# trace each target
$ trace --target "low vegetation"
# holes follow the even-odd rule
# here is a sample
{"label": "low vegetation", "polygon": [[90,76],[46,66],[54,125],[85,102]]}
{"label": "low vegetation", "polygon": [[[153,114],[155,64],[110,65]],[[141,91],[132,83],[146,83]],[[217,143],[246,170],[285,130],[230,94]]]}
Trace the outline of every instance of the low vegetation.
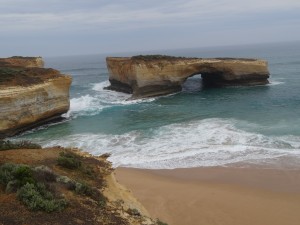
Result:
{"label": "low vegetation", "polygon": [[167,223],[163,222],[158,219],[157,218],[156,224],[159,225],[169,225]]}
{"label": "low vegetation", "polygon": [[130,208],[127,210],[127,213],[133,216],[141,216],[141,214],[137,209],[133,208],[134,209]]}
{"label": "low vegetation", "polygon": [[71,152],[61,152],[57,160],[58,165],[64,167],[64,168],[73,169],[77,169],[81,167],[82,166],[81,161],[81,156],[75,154]]}
{"label": "low vegetation", "polygon": [[[31,210],[37,211],[38,210],[48,212],[61,211],[68,205],[67,201],[62,196],[62,194],[57,191],[56,186],[62,186],[76,194],[86,196],[97,202],[98,205],[104,207],[106,204],[106,199],[99,189],[90,186],[89,183],[77,181],[66,176],[61,176],[53,172],[49,167],[44,166],[31,167],[27,165],[6,163],[0,166],[0,183],[4,188],[6,193],[16,193],[19,200],[23,203]],[[69,151],[61,151],[57,160],[57,164],[62,167],[67,169],[76,170],[81,173],[89,175],[94,174],[94,171],[92,167],[82,163],[83,157]],[[39,146],[30,142],[14,143],[6,141],[5,149],[9,149],[16,147],[24,148],[24,146],[30,147],[42,148]]]}
{"label": "low vegetation", "polygon": [[53,69],[43,68],[24,68],[22,67],[8,66],[4,64],[6,63],[0,62],[0,85],[11,86],[27,86],[44,82],[45,80],[56,77],[60,75],[59,71]]}
{"label": "low vegetation", "polygon": [[11,193],[16,192],[19,200],[23,203],[30,209],[35,211],[39,210],[49,212],[58,211],[62,210],[67,206],[67,202],[63,197],[59,196],[57,192],[53,189],[51,189],[51,183],[55,182],[55,178],[56,176],[50,169],[45,167],[44,170],[38,167],[32,168],[27,165],[6,163],[0,167],[0,182],[5,188],[6,193]]}
{"label": "low vegetation", "polygon": [[0,140],[0,151],[14,149],[39,149],[43,148],[39,145],[35,143],[33,143],[29,141],[20,141],[14,142],[7,140]]}
{"label": "low vegetation", "polygon": [[48,212],[60,211],[64,209],[67,205],[67,201],[63,198],[57,199],[55,199],[53,195],[46,187],[43,183],[32,184],[30,183],[26,183],[18,192],[18,197],[29,209],[34,210],[40,210]]}
{"label": "low vegetation", "polygon": [[181,59],[185,59],[185,57],[167,56],[169,55],[135,55],[137,56],[132,56],[131,59],[136,60],[142,60],[146,61],[149,60],[164,60]]}
{"label": "low vegetation", "polygon": [[107,199],[103,192],[105,188],[110,188],[106,183],[106,176],[112,172],[111,164],[106,159],[107,155],[96,158],[80,154],[76,151],[59,147],[54,148],[39,150],[41,149],[24,150],[0,152],[0,203],[1,207],[0,220],[0,224],[29,224],[33,225],[54,224],[88,224],[111,225],[115,224],[122,225],[138,225],[142,224],[153,225],[167,225],[158,220],[154,221],[142,215],[138,208],[128,208],[123,199]]}

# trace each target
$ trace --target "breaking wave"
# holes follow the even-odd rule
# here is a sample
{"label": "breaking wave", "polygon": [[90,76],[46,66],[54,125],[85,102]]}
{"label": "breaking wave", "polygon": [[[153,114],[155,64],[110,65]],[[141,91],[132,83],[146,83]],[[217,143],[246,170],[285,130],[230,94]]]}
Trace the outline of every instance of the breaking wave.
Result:
{"label": "breaking wave", "polygon": [[68,118],[70,117],[85,116],[89,116],[96,115],[102,111],[103,109],[115,106],[126,105],[137,104],[143,102],[150,102],[155,100],[155,98],[143,99],[133,100],[129,100],[131,95],[129,94],[113,91],[103,89],[109,85],[109,81],[104,81],[104,82],[92,84],[91,88],[94,92],[93,94],[89,94],[81,96],[77,98],[72,98],[70,101],[70,109],[64,116]]}
{"label": "breaking wave", "polygon": [[[99,155],[107,152],[113,154],[110,158],[114,166],[121,166],[156,169],[160,168],[182,168],[204,166],[218,166],[233,163],[257,160],[262,160],[294,155],[300,156],[300,137],[296,136],[289,136],[271,137],[256,133],[249,132],[239,129],[235,125],[241,121],[212,118],[163,126],[159,128],[145,131],[132,131],[121,135],[103,134],[77,134],[66,136],[61,139],[50,140],[36,140],[46,147],[60,145],[66,147],[77,147],[89,152],[94,155]],[[146,136],[144,132],[147,132]]]}

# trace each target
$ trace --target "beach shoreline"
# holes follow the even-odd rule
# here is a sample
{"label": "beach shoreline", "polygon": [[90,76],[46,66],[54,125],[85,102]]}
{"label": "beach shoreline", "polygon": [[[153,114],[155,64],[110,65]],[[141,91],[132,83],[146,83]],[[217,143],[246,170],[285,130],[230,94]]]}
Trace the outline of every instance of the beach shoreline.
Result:
{"label": "beach shoreline", "polygon": [[261,225],[275,224],[295,225],[299,223],[300,219],[300,169],[276,169],[253,167],[242,168],[230,166],[231,167],[210,167],[164,170],[156,170],[125,168],[117,168],[115,173],[118,181],[130,189],[137,198],[146,208],[153,217],[157,217],[171,225],[197,225],[201,224],[244,225],[252,224]]}

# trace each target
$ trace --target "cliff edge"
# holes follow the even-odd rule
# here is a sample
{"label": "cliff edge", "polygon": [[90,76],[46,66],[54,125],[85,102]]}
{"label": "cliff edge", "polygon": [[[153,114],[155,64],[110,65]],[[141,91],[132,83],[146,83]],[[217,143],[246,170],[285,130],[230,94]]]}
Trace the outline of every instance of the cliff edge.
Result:
{"label": "cliff edge", "polygon": [[106,61],[109,74],[109,80],[111,84],[107,89],[131,93],[133,98],[137,98],[164,95],[176,92],[181,90],[181,85],[190,77],[201,73],[203,85],[220,87],[224,86],[253,85],[263,85],[268,83],[269,74],[267,61],[256,59],[232,58],[190,58],[154,55],[141,55],[130,57],[107,57]]}
{"label": "cliff edge", "polygon": [[63,75],[58,71],[53,69],[39,68],[45,63],[39,58],[32,57],[28,58],[13,57],[6,59],[0,59],[0,139],[17,134],[28,129],[35,127],[58,118],[69,110],[69,91],[72,80],[70,76]]}
{"label": "cliff edge", "polygon": [[[95,157],[75,149],[69,149],[58,147],[41,149],[38,145],[29,142],[13,143],[0,141],[0,203],[1,207],[0,220],[0,224],[30,224],[35,225],[58,224],[78,224],[111,225],[115,224],[122,225],[159,225],[165,223],[160,223],[151,219],[147,211],[136,199],[130,191],[116,182],[110,162],[106,160],[106,156]],[[11,146],[7,146],[18,149],[6,149],[7,145]]]}

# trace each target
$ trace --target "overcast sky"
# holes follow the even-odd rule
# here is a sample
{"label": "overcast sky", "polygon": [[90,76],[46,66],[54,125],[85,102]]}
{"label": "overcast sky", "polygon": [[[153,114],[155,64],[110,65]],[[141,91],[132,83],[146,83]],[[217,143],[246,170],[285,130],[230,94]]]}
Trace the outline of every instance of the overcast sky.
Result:
{"label": "overcast sky", "polygon": [[165,0],[33,0],[0,0],[0,56],[25,55],[37,55],[46,56],[92,54],[163,49],[169,49],[212,46],[291,41],[300,40],[300,0]]}

